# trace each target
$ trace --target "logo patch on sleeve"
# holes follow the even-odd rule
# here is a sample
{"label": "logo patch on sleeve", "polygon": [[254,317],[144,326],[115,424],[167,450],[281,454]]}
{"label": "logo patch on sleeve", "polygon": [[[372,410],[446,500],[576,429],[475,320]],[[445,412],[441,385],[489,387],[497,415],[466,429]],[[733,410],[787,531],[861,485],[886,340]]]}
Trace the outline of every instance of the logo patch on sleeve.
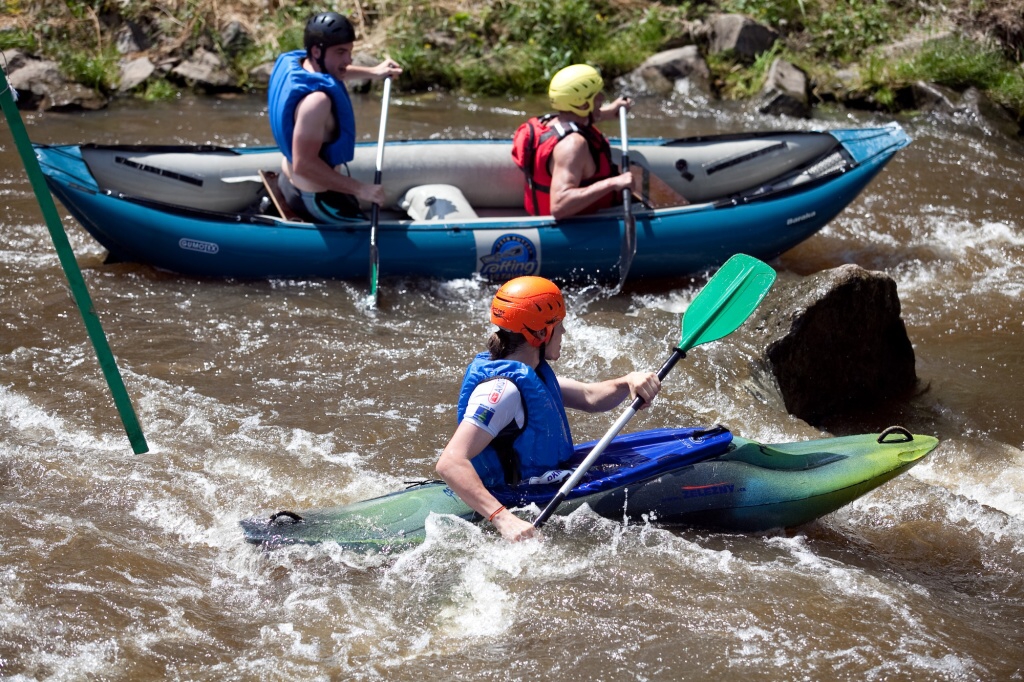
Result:
{"label": "logo patch on sleeve", "polygon": [[488,396],[488,401],[493,404],[495,404],[499,401],[505,390],[506,384],[506,379],[502,378],[498,378],[494,383],[492,390]]}
{"label": "logo patch on sleeve", "polygon": [[470,418],[482,425],[487,426],[495,414],[493,410],[480,404]]}

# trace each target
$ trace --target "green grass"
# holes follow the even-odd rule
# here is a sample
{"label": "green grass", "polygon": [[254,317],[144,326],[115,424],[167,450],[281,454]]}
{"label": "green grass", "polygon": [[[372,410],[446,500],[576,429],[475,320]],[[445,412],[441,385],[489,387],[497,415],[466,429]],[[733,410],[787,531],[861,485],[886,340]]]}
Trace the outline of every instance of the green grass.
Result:
{"label": "green grass", "polygon": [[709,59],[709,66],[713,72],[720,74],[722,96],[734,99],[740,99],[754,96],[760,92],[768,76],[768,71],[776,58],[783,55],[782,43],[775,43],[771,49],[758,55],[751,67],[745,67],[737,60],[730,55]]}
{"label": "green grass", "polygon": [[0,31],[0,49],[5,51],[9,50],[18,49],[28,52],[33,52],[37,50],[38,46],[35,36],[30,33],[16,29]]}
{"label": "green grass", "polygon": [[929,43],[919,52],[894,64],[880,80],[888,82],[908,83],[920,80],[933,82],[959,91],[973,86],[984,92],[990,99],[1019,113],[1024,111],[1024,70],[1009,59],[996,47],[961,38],[952,38]]}
{"label": "green grass", "polygon": [[98,54],[69,50],[60,54],[58,59],[62,70],[72,80],[104,93],[109,93],[114,90],[120,73],[117,62],[118,54],[111,48]]}
{"label": "green grass", "polygon": [[142,93],[142,99],[146,101],[168,101],[174,99],[180,95],[179,90],[172,84],[169,81],[162,79],[148,81],[145,88]]}
{"label": "green grass", "polygon": [[636,67],[679,29],[689,5],[646,7],[631,14],[618,13],[612,6],[596,0],[500,0],[465,11],[455,11],[416,0],[408,0],[394,12],[399,16],[389,36],[392,56],[405,66],[402,86],[421,89],[436,85],[478,94],[533,93],[544,91],[555,71],[574,63],[589,63],[597,67],[608,80]]}
{"label": "green grass", "polygon": [[[608,83],[687,34],[688,23],[718,11],[743,13],[779,31],[781,38],[774,48],[749,65],[729,55],[706,55],[715,86],[725,97],[742,98],[757,95],[771,62],[778,56],[802,67],[812,79],[825,83],[839,69],[851,67],[861,75],[853,88],[880,107],[895,110],[908,85],[919,79],[958,89],[977,86],[993,100],[1019,113],[1024,111],[1024,71],[995,48],[960,39],[930,44],[915,54],[897,59],[883,56],[878,47],[900,41],[919,24],[945,15],[940,7],[911,0],[720,0],[716,3],[680,0],[645,3],[614,0],[490,0],[454,3],[429,0],[394,0],[386,5],[362,5],[371,31],[375,22],[387,22],[386,43],[377,47],[403,64],[404,72],[397,85],[402,90],[425,90],[436,87],[480,95],[518,95],[544,92],[553,73],[572,63],[590,63],[600,70]],[[301,47],[304,22],[312,13],[332,8],[352,15],[351,7],[297,0],[254,18],[253,43],[231,53],[221,45],[219,29],[230,3],[218,5],[207,0],[178,0],[176,13],[160,10],[162,0],[139,4],[117,0],[74,0],[28,4],[22,0],[0,0],[0,4],[20,14],[32,10],[32,24],[0,31],[0,49],[19,48],[59,62],[69,77],[108,93],[118,77],[109,16],[140,21],[148,18],[152,32],[181,41],[186,52],[203,40],[228,59],[240,87],[247,87],[250,68],[274,60],[279,53]],[[148,83],[142,96],[160,98],[176,96],[177,88]]]}

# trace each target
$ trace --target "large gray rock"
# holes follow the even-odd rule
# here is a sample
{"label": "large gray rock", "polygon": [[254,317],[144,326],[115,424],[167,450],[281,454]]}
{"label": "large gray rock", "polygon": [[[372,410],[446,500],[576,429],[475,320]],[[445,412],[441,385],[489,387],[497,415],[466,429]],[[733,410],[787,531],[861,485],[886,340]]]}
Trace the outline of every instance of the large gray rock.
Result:
{"label": "large gray rock", "polygon": [[761,92],[755,103],[756,110],[761,114],[799,118],[810,118],[811,111],[808,80],[805,72],[798,67],[784,60],[776,58],[771,65]]}
{"label": "large gray rock", "polygon": [[171,76],[188,86],[209,91],[216,91],[230,88],[235,85],[235,79],[222,58],[217,53],[199,47],[187,60],[174,67],[171,71]]}
{"label": "large gray rock", "polygon": [[998,131],[1011,138],[1020,134],[1021,129],[1014,118],[1006,109],[994,102],[976,88],[972,87],[968,88],[961,93],[946,87],[933,83],[918,81],[909,86],[915,108],[938,118],[950,120],[966,126],[976,127],[989,132]]}
{"label": "large gray rock", "polygon": [[128,92],[144,84],[155,72],[156,68],[148,58],[144,56],[143,56],[123,62],[120,66],[120,76],[118,87],[118,92]]}
{"label": "large gray rock", "polygon": [[[364,94],[369,93],[373,85],[373,80],[368,79],[352,79],[346,80],[346,87],[352,92]],[[353,63],[360,66],[371,67],[376,66],[381,60],[369,53],[360,51],[353,54]]]}
{"label": "large gray rock", "polygon": [[95,90],[77,83],[67,82],[54,61],[37,59],[19,52],[8,57],[8,81],[17,93],[17,105],[19,109],[44,111],[49,110],[63,111],[84,109],[89,110],[103,109],[108,103],[108,99]]}
{"label": "large gray rock", "polygon": [[135,21],[127,21],[116,33],[114,38],[115,48],[120,54],[125,55],[136,53],[149,48],[151,44],[144,32]]}
{"label": "large gray rock", "polygon": [[224,28],[221,32],[221,44],[228,55],[236,56],[246,49],[254,45],[255,41],[244,24],[238,20],[231,20]]}
{"label": "large gray rock", "polygon": [[764,397],[778,399],[788,412],[815,426],[838,414],[858,412],[887,400],[910,394],[917,385],[914,353],[901,317],[896,283],[884,273],[867,271],[855,265],[845,265],[806,277],[796,282],[778,282],[746,326],[748,339],[761,354],[752,371],[752,379]]}
{"label": "large gray rock", "polygon": [[626,77],[628,85],[631,89],[643,92],[649,92],[665,96],[677,92],[688,93],[693,85],[706,93],[710,88],[710,69],[696,45],[688,45],[681,47],[663,51],[650,57]]}
{"label": "large gray rock", "polygon": [[264,62],[250,69],[248,73],[249,82],[255,86],[264,89],[268,88],[274,65],[274,62]]}
{"label": "large gray rock", "polygon": [[708,22],[709,52],[713,54],[725,52],[732,52],[743,61],[752,62],[761,54],[769,50],[779,37],[776,31],[745,16],[737,14],[719,14],[711,17]]}

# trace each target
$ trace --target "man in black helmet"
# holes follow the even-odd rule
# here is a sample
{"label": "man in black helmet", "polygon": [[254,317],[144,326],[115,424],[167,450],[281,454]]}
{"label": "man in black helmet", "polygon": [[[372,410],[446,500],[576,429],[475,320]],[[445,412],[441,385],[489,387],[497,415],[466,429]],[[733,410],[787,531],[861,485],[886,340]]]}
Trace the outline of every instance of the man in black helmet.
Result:
{"label": "man in black helmet", "polygon": [[343,81],[349,79],[380,79],[401,74],[402,69],[394,60],[387,59],[372,67],[352,65],[355,30],[344,16],[334,12],[316,14],[308,21],[305,31],[305,49],[284,53],[278,58],[271,76],[268,94],[268,112],[273,135],[284,156],[278,181],[280,189],[289,206],[301,216],[315,222],[334,222],[348,218],[362,218],[358,203],[383,204],[385,196],[381,185],[363,183],[335,170],[353,160],[356,135],[354,112]]}

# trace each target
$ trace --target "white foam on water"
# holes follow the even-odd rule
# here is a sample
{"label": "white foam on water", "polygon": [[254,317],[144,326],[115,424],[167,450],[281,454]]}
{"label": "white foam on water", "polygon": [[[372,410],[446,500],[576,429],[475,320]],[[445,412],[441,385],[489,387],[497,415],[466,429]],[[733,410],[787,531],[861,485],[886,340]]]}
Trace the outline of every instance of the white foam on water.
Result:
{"label": "white foam on water", "polygon": [[143,493],[131,511],[131,515],[147,526],[160,532],[161,535],[170,535],[176,537],[177,541],[185,545],[208,544],[213,529],[201,522],[191,517],[194,510],[188,499]]}
{"label": "white foam on water", "polygon": [[260,628],[260,641],[262,646],[266,648],[282,649],[291,658],[295,658],[313,663],[321,659],[322,655],[318,643],[304,642],[302,633],[297,631],[292,623],[278,623],[271,625],[265,625]]}
{"label": "white foam on water", "polygon": [[901,286],[920,281],[922,286],[913,288],[927,292],[932,286],[951,295],[963,296],[965,289],[976,296],[1002,296],[1018,300],[1024,287],[1024,236],[1019,228],[1004,222],[975,222],[955,216],[933,215],[923,218],[923,224],[906,247],[923,249],[935,255],[936,259],[920,263]]}
{"label": "white foam on water", "polygon": [[[742,579],[734,598],[720,606],[732,626],[728,635],[728,665],[732,669],[754,671],[787,671],[788,679],[822,679],[822,675],[843,677],[843,670],[869,671],[866,679],[888,679],[893,675],[946,671],[955,675],[950,679],[968,679],[968,674],[976,674],[982,669],[970,656],[962,655],[947,637],[929,631],[923,619],[934,617],[929,612],[929,593],[904,582],[897,576],[869,570],[825,556],[808,545],[805,536],[788,537],[776,536],[764,539],[765,550],[777,552],[774,557],[755,554],[734,561],[734,567]],[[799,606],[788,601],[805,599],[809,600]],[[730,583],[717,579],[726,590]],[[808,629],[808,619],[816,624]],[[704,611],[715,607],[704,604]]]}
{"label": "white foam on water", "polygon": [[575,355],[578,361],[572,365],[559,361],[559,372],[564,374],[568,371],[580,371],[585,369],[590,375],[597,371],[601,378],[613,378],[606,375],[613,363],[620,357],[631,359],[633,355],[629,351],[636,341],[620,330],[600,325],[587,324],[577,319],[569,323],[572,331],[568,331],[563,345],[580,350]]}
{"label": "white foam on water", "polygon": [[943,488],[1024,522],[1024,451],[1007,444],[990,441],[977,441],[948,439],[939,448],[920,464],[914,467],[910,473],[914,478]]}
{"label": "white foam on water", "polygon": [[908,665],[914,672],[915,679],[921,679],[917,676],[934,675],[935,679],[966,680],[984,679],[977,676],[984,671],[972,658],[951,653],[936,657],[921,653],[918,641],[914,638],[901,639],[898,651],[901,661],[887,661],[864,671],[865,680],[891,680],[894,676],[901,677],[906,674]]}
{"label": "white foam on water", "polygon": [[[871,601],[875,606],[896,616],[910,626],[916,624],[916,619],[907,611],[899,593],[893,593],[891,585],[883,582],[876,576],[856,568],[819,555],[809,548],[805,536],[799,535],[790,538],[775,536],[766,539],[766,545],[786,551],[797,564],[791,568],[804,576],[813,576],[828,592],[837,592],[851,599]],[[770,567],[759,567],[759,570],[770,570]]]}
{"label": "white foam on water", "polygon": [[37,649],[23,653],[19,658],[19,663],[30,671],[27,675],[21,674],[6,678],[14,682],[36,680],[45,674],[45,679],[54,682],[77,682],[83,679],[115,679],[126,673],[125,664],[122,660],[122,651],[117,639],[107,639],[100,641],[75,641],[71,644],[64,644],[57,650]]}

